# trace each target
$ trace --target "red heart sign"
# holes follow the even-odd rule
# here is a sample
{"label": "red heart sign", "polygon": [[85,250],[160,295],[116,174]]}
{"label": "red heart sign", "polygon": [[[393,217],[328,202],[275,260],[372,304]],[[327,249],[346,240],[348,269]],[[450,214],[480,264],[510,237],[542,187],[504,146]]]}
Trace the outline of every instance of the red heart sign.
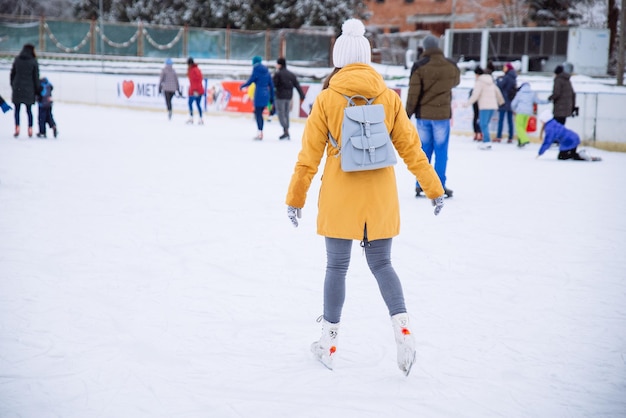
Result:
{"label": "red heart sign", "polygon": [[134,90],[134,82],[132,81],[128,81],[124,80],[122,86],[124,95],[128,98],[131,96]]}

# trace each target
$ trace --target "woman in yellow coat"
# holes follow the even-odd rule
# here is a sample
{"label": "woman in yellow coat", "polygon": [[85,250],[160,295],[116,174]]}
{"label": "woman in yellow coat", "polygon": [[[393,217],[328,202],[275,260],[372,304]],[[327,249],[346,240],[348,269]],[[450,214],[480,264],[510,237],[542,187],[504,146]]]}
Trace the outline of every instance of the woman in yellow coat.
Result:
{"label": "woman in yellow coat", "polygon": [[364,35],[365,30],[362,22],[356,19],[349,19],[342,25],[342,35],[336,39],[333,51],[334,70],[327,87],[317,97],[307,121],[302,140],[302,146],[290,183],[286,200],[289,218],[296,228],[311,182],[325,153],[327,158],[323,173],[318,205],[317,232],[326,238],[327,266],[324,288],[324,308],[321,339],[313,343],[311,348],[316,358],[331,370],[336,346],[338,329],[345,296],[345,279],[350,260],[352,240],[360,240],[365,252],[368,264],[377,281],[392,320],[398,349],[398,366],[407,376],[415,358],[415,342],[409,330],[407,313],[400,281],[391,264],[390,257],[392,237],[398,235],[400,227],[399,205],[395,173],[393,166],[376,170],[352,172],[343,172],[337,149],[328,142],[328,132],[340,141],[343,115],[347,102],[344,96],[360,95],[375,99],[373,104],[384,104],[386,118],[385,122],[395,148],[413,175],[417,178],[428,198],[433,199],[436,215],[442,209],[444,190],[436,173],[422,150],[418,134],[408,117],[398,94],[388,88],[382,78],[371,65],[371,47]]}

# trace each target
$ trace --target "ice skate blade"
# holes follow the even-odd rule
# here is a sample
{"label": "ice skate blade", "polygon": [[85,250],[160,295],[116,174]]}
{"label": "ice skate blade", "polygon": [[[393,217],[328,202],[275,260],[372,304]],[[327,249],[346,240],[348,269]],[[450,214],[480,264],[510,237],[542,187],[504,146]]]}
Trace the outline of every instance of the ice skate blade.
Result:
{"label": "ice skate blade", "polygon": [[333,360],[331,357],[323,355],[322,351],[319,346],[318,348],[317,342],[315,342],[311,344],[311,351],[313,354],[316,360],[317,360],[329,370],[333,371]]}

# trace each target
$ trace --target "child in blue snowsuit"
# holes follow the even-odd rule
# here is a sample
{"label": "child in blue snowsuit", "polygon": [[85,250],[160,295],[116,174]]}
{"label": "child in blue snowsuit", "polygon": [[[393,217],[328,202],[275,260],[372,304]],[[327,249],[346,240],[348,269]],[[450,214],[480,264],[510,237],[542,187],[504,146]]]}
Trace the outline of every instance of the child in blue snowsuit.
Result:
{"label": "child in blue snowsuit", "polygon": [[559,149],[558,160],[588,160],[577,152],[577,148],[580,143],[580,139],[579,135],[554,119],[551,111],[545,110],[540,114],[539,118],[544,124],[541,133],[545,135],[541,146],[538,152],[538,157],[542,155],[555,141],[558,141]]}
{"label": "child in blue snowsuit", "polygon": [[46,124],[49,125],[53,132],[54,137],[56,138],[58,133],[56,124],[52,114],[52,92],[53,86],[45,76],[40,81],[40,92],[37,97],[38,101],[38,116],[39,132],[36,137],[42,138],[46,138]]}

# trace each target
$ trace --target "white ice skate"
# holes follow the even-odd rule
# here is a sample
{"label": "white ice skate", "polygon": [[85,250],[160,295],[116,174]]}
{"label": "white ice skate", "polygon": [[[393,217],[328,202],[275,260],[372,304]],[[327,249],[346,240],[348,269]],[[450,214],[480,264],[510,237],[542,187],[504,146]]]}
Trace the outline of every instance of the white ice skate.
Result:
{"label": "white ice skate", "polygon": [[333,369],[333,362],[338,339],[338,335],[339,323],[333,324],[321,318],[322,326],[322,334],[319,340],[311,344],[311,350],[316,359],[320,361],[324,366],[331,370]]}
{"label": "white ice skate", "polygon": [[397,346],[397,362],[398,366],[403,373],[408,376],[415,361],[416,356],[415,341],[409,327],[409,321],[408,314],[402,312],[391,317],[394,334]]}

